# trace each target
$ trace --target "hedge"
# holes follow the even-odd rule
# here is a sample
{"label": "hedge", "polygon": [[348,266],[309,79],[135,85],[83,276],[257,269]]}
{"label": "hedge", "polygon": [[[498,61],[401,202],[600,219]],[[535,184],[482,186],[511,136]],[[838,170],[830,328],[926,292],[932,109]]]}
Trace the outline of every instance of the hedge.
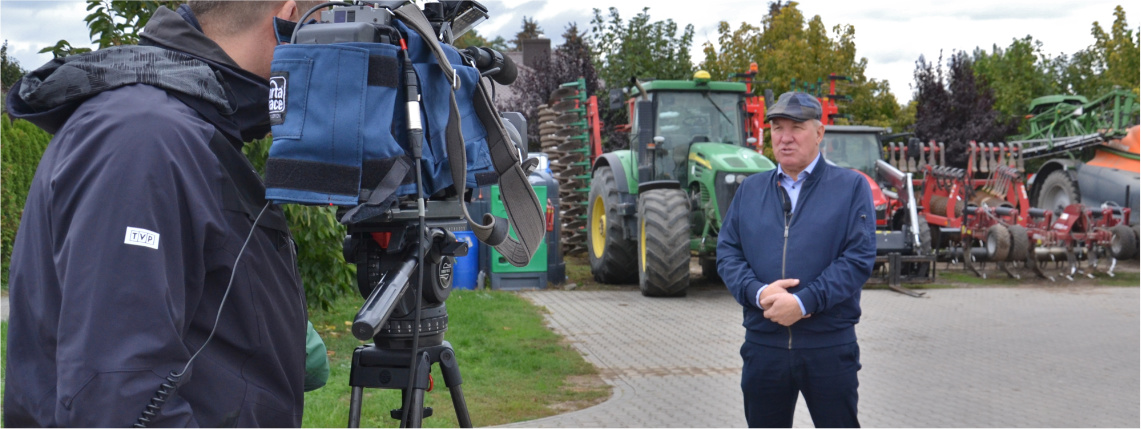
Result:
{"label": "hedge", "polygon": [[[342,254],[344,228],[336,220],[332,208],[288,205],[283,207],[300,252],[298,256],[300,271],[310,308],[327,308],[335,297],[355,290],[355,267],[345,263]],[[29,188],[39,161],[52,136],[29,122],[21,120],[12,121],[4,114],[0,124],[2,131],[2,176],[0,180],[2,195],[2,217],[0,221],[0,234],[2,238],[2,286],[7,289],[9,265],[13,244]],[[264,172],[264,163],[272,140],[268,138],[246,144],[243,151],[260,172]]]}

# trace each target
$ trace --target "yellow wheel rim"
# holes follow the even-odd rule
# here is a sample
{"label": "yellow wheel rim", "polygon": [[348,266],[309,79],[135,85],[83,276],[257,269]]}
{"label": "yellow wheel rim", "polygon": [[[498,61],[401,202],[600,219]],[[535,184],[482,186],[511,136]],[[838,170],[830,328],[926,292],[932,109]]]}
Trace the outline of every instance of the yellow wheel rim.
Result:
{"label": "yellow wheel rim", "polygon": [[606,238],[606,208],[602,196],[600,195],[595,198],[591,212],[590,227],[591,247],[595,258],[602,259]]}
{"label": "yellow wheel rim", "polygon": [[646,240],[645,223],[644,219],[639,219],[639,231],[640,229],[639,238],[639,247],[640,257],[641,271],[646,271]]}

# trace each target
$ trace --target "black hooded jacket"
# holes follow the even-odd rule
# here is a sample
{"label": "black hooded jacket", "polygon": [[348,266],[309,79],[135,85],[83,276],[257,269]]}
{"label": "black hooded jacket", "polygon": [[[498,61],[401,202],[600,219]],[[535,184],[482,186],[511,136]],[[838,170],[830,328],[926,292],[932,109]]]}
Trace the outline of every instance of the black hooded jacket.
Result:
{"label": "black hooded jacket", "polygon": [[306,306],[296,266],[294,245],[279,207],[268,206],[248,243],[243,245],[265,203],[262,182],[240,151],[243,140],[264,136],[268,129],[268,81],[240,69],[219,46],[205,37],[186,6],[176,12],[160,8],[145,27],[142,46],[119,47],[56,60],[29,74],[11,90],[8,102],[13,117],[29,120],[55,135],[37,168],[16,238],[10,270],[10,314],[2,421],[6,427],[36,426],[124,427],[134,424],[170,373],[181,370],[207,339],[217,318],[217,329],[148,426],[300,426],[302,410],[305,351]]}

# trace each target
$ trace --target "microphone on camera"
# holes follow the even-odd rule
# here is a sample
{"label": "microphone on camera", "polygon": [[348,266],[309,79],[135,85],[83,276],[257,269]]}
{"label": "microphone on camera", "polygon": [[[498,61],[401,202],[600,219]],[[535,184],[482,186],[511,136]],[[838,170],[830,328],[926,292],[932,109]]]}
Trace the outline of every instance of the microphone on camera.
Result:
{"label": "microphone on camera", "polygon": [[472,46],[462,50],[466,55],[474,64],[476,68],[480,70],[482,74],[489,77],[496,82],[503,85],[511,85],[516,79],[518,71],[516,66],[511,58],[495,50],[489,48]]}

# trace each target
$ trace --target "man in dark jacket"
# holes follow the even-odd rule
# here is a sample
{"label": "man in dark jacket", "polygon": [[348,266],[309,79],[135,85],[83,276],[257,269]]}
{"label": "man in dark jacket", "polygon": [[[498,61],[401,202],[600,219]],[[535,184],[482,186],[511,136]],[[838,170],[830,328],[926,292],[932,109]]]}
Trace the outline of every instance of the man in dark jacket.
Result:
{"label": "man in dark jacket", "polygon": [[55,135],[37,168],[14,247],[9,284],[11,311],[3,409],[4,426],[126,427],[141,421],[149,426],[300,426],[306,358],[306,304],[297,269],[294,245],[280,208],[265,204],[262,182],[240,151],[243,141],[264,137],[268,131],[268,75],[274,45],[274,18],[298,20],[298,7],[294,1],[254,2],[193,1],[176,12],[161,7],[144,27],[141,46],[123,46],[55,60],[25,77],[10,93],[8,104],[14,118],[27,119]]}
{"label": "man in dark jacket", "polygon": [[720,232],[718,247],[718,272],[743,309],[746,340],[740,351],[744,361],[742,380],[746,417],[750,427],[791,427],[798,393],[803,394],[816,427],[859,427],[857,416],[859,353],[854,327],[860,316],[859,296],[862,286],[869,277],[875,257],[874,212],[869,185],[860,174],[827,164],[818,153],[824,132],[819,101],[805,93],[785,93],[767,113],[778,168],[746,178],[733,199]]}

